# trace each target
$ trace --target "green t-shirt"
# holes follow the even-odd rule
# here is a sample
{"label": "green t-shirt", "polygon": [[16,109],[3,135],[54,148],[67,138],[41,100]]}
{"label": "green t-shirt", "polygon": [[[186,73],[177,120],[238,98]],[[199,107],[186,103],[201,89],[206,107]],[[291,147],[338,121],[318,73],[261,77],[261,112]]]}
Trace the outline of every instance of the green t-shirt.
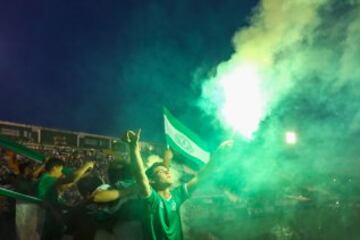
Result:
{"label": "green t-shirt", "polygon": [[74,174],[75,170],[72,168],[67,167],[63,167],[62,172],[65,176],[69,176],[73,174]]}
{"label": "green t-shirt", "polygon": [[[58,179],[57,177],[51,176],[47,173],[46,172],[41,175],[41,176],[38,182],[37,189],[37,197],[41,199],[46,200],[51,203],[55,204],[59,203],[59,199],[58,192],[56,186]],[[74,173],[74,169],[65,167],[62,169],[62,173],[66,176],[70,175]]]}
{"label": "green t-shirt", "polygon": [[56,184],[58,180],[56,177],[51,176],[47,173],[44,173],[40,178],[38,183],[37,192],[37,197],[41,199],[46,200],[51,203],[55,203],[54,204],[58,203],[58,195],[56,187]]}
{"label": "green t-shirt", "polygon": [[145,239],[158,240],[182,240],[183,238],[180,215],[180,207],[183,202],[188,198],[188,194],[187,190],[186,185],[181,185],[171,191],[171,197],[167,199],[162,198],[156,191],[152,190],[151,195],[147,198],[144,199],[146,206],[146,210],[145,217],[144,221]]}

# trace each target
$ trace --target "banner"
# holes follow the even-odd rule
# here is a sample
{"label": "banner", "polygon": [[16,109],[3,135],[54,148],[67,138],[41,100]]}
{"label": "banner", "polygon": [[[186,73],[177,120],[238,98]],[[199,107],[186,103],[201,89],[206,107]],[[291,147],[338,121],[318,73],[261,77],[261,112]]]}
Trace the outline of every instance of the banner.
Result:
{"label": "banner", "polygon": [[206,146],[200,138],[194,133],[179,121],[164,107],[164,122],[166,138],[168,145],[172,147],[176,151],[185,156],[188,161],[186,162],[190,165],[197,168],[201,168],[203,166],[208,162],[210,158],[210,154],[207,150]]}

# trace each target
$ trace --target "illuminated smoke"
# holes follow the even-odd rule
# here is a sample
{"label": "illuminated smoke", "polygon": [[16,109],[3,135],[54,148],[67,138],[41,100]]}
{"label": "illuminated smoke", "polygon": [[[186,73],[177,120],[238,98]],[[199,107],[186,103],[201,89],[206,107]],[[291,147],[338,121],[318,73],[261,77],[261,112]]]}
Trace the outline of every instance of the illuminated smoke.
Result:
{"label": "illuminated smoke", "polygon": [[[308,94],[312,101],[326,98],[347,86],[359,86],[360,72],[359,64],[360,44],[360,24],[359,1],[303,0],[286,1],[282,0],[263,0],[255,10],[248,26],[241,28],[233,37],[234,54],[227,61],[223,62],[216,67],[216,73],[203,84],[202,99],[202,105],[207,112],[215,115],[223,126],[237,130],[244,136],[248,138],[257,130],[262,120],[271,114],[274,108],[292,93],[300,94]],[[359,94],[357,89],[353,87],[345,98],[338,99],[338,103],[346,101],[352,97],[359,99]],[[352,132],[359,128],[358,120],[360,115],[358,113],[351,124]]]}

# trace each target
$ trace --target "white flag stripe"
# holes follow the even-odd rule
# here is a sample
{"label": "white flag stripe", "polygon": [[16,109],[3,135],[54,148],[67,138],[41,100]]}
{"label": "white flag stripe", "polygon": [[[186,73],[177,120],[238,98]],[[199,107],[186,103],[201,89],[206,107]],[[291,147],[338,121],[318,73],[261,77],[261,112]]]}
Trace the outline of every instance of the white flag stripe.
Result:
{"label": "white flag stripe", "polygon": [[[210,157],[210,153],[206,152],[195,143],[187,136],[175,128],[168,119],[166,115],[164,115],[165,128],[165,132],[182,150],[188,154],[200,160],[205,163],[209,162]],[[186,141],[186,144],[190,144],[192,146],[184,146],[184,141]]]}

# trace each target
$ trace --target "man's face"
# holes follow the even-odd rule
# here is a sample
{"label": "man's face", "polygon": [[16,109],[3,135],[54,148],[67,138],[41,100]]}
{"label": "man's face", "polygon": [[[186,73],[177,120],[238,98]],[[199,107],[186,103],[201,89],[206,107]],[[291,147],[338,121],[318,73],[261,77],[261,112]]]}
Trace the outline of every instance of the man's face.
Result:
{"label": "man's face", "polygon": [[153,179],[156,186],[160,188],[164,188],[169,187],[173,184],[173,179],[170,170],[164,166],[159,166],[155,168],[154,173],[154,177]]}
{"label": "man's face", "polygon": [[62,171],[63,167],[62,165],[57,165],[53,167],[53,170],[54,176],[59,177],[63,176],[62,175]]}

